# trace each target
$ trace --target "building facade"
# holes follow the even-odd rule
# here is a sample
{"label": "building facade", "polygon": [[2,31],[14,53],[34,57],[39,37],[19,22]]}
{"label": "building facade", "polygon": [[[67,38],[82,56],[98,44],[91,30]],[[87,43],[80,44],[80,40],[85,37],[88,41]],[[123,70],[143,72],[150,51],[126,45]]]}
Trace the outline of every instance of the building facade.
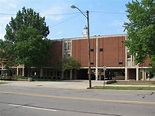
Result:
{"label": "building facade", "polygon": [[[148,76],[149,60],[146,60],[144,63],[135,65],[134,58],[130,53],[126,46],[125,48],[124,42],[127,38],[127,34],[122,34],[124,35],[120,35],[98,36],[94,36],[90,38],[90,60],[92,76],[92,79],[99,80],[103,79],[104,76],[106,79],[125,80],[146,80]],[[63,39],[62,56],[64,58],[72,57],[76,59],[81,65],[81,69],[78,73],[78,75],[76,79],[87,79],[88,73],[88,40],[86,36],[85,36],[81,38],[77,38]],[[103,67],[106,67],[106,71],[105,76],[103,71]],[[70,77],[70,79],[75,79],[75,78]]]}
{"label": "building facade", "polygon": [[[144,63],[135,65],[134,58],[130,53],[129,55],[129,51],[126,46],[125,48],[124,42],[127,38],[127,34],[123,34],[121,35],[117,35],[101,36],[99,35],[90,37],[90,59],[91,69],[92,75],[91,73],[91,78],[95,80],[102,80],[104,76],[106,79],[125,80],[146,80],[148,76],[148,74],[147,70],[149,67],[149,60],[146,60]],[[83,37],[79,38],[68,38],[56,40],[52,40],[52,43],[51,48],[49,52],[51,53],[51,58],[48,66],[41,69],[31,68],[32,69],[28,71],[30,76],[34,76],[38,78],[57,79],[88,79],[88,40],[86,36]],[[65,71],[65,72],[58,70],[55,69],[56,65],[63,59],[66,59],[70,57],[72,57],[78,61],[81,65],[81,66],[80,70],[76,71],[77,70]],[[11,69],[14,75],[19,75],[24,76],[25,74],[25,70],[23,65],[17,65],[11,68]],[[104,75],[103,71],[103,67],[106,67],[106,71]],[[0,68],[3,69],[3,64],[1,61]]]}

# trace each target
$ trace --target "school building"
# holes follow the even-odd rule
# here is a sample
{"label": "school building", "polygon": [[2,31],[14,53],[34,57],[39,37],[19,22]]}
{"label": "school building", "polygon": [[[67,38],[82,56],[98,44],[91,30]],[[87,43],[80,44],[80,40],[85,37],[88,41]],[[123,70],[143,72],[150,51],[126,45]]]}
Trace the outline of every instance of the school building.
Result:
{"label": "school building", "polygon": [[[119,35],[108,35],[104,36],[100,35],[92,36],[90,38],[90,59],[91,69],[92,75],[91,73],[91,78],[95,80],[102,80],[104,76],[106,79],[113,80],[111,79],[120,80],[146,80],[148,76],[148,74],[147,70],[149,67],[149,60],[146,60],[144,63],[136,65],[134,61],[134,56],[132,56],[129,52],[128,48],[124,46],[124,41],[128,39],[126,34],[123,34]],[[67,38],[55,40],[52,40],[52,43],[50,51],[49,51],[52,55],[48,66],[41,69],[34,68],[32,67],[30,71],[29,69],[30,76],[34,76],[38,78],[57,79],[88,79],[88,41],[87,36],[82,36],[84,37],[76,38]],[[81,65],[80,70],[62,71],[58,71],[54,69],[54,66],[58,63],[63,59],[66,59],[70,57],[72,57],[76,59]],[[24,65],[16,65],[12,67],[11,68],[11,69],[14,75],[19,75],[24,76],[25,74],[25,69]],[[103,67],[106,67],[105,76],[103,72],[103,71]],[[1,63],[0,66],[1,70],[3,67],[3,63]]]}

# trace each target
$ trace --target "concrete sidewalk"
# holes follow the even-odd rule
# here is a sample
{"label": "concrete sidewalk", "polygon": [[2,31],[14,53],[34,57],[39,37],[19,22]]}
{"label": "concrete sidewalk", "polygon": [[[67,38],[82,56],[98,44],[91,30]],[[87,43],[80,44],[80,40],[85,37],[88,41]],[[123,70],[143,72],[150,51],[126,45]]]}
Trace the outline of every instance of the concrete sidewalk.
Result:
{"label": "concrete sidewalk", "polygon": [[[4,86],[12,86],[27,87],[39,87],[54,88],[74,89],[87,89],[89,87],[89,83],[88,80],[74,80],[58,81],[29,81],[31,82],[27,81],[1,81],[0,79],[0,82],[6,82],[9,84],[1,84]],[[90,82],[92,83],[92,87],[95,86],[104,86],[104,82],[103,81],[99,81],[93,80]],[[146,87],[151,86],[149,85],[116,85],[106,84],[106,86],[144,86]],[[153,87],[155,87],[155,86],[153,86],[151,85]]]}
{"label": "concrete sidewalk", "polygon": [[[87,89],[89,86],[88,80],[68,80],[64,81],[58,81],[60,82],[56,81],[29,81],[31,82],[27,81],[0,81],[1,82],[7,82],[7,84],[2,85],[4,86],[17,86],[21,87],[19,86],[24,87],[42,87],[55,88],[59,88],[74,89]],[[103,86],[103,81],[96,81],[92,80],[91,83],[92,81],[92,86]]]}

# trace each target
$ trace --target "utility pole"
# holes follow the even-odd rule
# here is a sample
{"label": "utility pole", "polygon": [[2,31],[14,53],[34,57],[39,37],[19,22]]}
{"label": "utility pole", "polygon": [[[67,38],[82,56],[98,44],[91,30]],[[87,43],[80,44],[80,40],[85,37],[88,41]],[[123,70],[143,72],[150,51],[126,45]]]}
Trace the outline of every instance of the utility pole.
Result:
{"label": "utility pole", "polygon": [[71,5],[71,8],[75,8],[79,10],[84,16],[87,20],[87,25],[88,33],[87,31],[88,45],[88,72],[89,86],[90,90],[92,88],[91,81],[91,69],[90,58],[91,60],[90,55],[90,33],[89,20],[89,12],[87,9],[86,14],[86,15],[77,7],[75,5]]}

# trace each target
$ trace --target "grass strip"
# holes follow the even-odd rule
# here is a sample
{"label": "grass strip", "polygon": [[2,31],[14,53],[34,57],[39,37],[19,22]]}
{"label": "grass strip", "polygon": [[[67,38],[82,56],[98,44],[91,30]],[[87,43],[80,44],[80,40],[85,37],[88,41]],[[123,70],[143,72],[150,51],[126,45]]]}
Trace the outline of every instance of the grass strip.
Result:
{"label": "grass strip", "polygon": [[0,82],[0,84],[7,84],[7,82]]}
{"label": "grass strip", "polygon": [[115,83],[111,83],[114,85],[155,85],[155,81],[118,81]]}
{"label": "grass strip", "polygon": [[155,87],[141,87],[143,86],[138,87],[130,86],[127,87],[123,86],[125,87],[121,86],[95,86],[91,88],[94,89],[102,89],[115,90],[155,90]]}

